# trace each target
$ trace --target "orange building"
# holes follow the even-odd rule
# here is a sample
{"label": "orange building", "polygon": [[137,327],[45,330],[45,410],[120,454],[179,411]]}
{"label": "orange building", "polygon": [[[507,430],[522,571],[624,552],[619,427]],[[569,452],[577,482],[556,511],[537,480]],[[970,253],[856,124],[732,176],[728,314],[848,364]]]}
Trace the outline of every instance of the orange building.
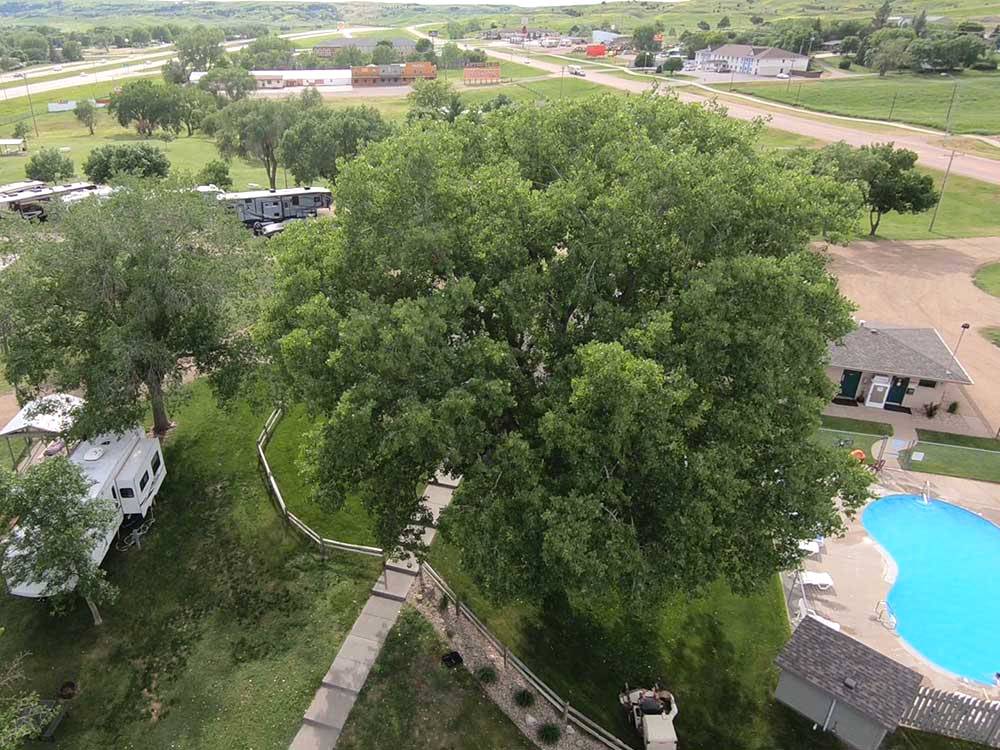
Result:
{"label": "orange building", "polygon": [[425,61],[418,61],[401,64],[357,66],[351,68],[352,86],[377,86],[410,85],[417,80],[432,79],[437,78],[436,67],[433,63]]}

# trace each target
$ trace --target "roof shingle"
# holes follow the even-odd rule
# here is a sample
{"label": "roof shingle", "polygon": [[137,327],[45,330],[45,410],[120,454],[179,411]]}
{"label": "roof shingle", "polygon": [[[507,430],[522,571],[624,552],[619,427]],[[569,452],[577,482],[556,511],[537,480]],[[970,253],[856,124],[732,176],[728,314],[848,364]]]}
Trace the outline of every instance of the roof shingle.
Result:
{"label": "roof shingle", "polygon": [[831,365],[847,369],[970,385],[973,381],[934,328],[905,328],[867,325],[860,327],[829,347]]}
{"label": "roof shingle", "polygon": [[922,679],[918,673],[900,664],[852,638],[823,624],[811,617],[806,617],[799,625],[788,643],[776,659],[777,666],[816,686],[868,716],[889,730],[895,729],[906,711],[912,706]]}

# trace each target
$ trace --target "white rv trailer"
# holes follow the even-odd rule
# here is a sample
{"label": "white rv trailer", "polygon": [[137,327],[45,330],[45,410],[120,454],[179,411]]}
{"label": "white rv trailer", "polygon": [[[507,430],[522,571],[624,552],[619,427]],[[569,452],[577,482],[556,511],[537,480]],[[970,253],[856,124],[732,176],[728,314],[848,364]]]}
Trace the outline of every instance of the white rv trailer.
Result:
{"label": "white rv trailer", "polygon": [[[141,429],[136,428],[121,435],[106,434],[78,444],[68,460],[79,467],[91,484],[88,501],[105,500],[115,507],[115,514],[106,527],[94,529],[91,559],[98,564],[103,561],[123,521],[128,517],[141,518],[146,516],[166,475],[165,465],[158,440],[146,437]],[[48,581],[43,580],[7,587],[10,593],[17,596],[36,598],[50,596],[75,588],[75,580],[61,590],[53,588]],[[24,535],[15,529],[6,556],[15,556],[21,553],[17,545]]]}
{"label": "white rv trailer", "polygon": [[5,196],[23,191],[27,189],[45,187],[46,183],[36,180],[26,180],[7,184],[0,185],[0,196]]}
{"label": "white rv trailer", "polygon": [[316,216],[319,209],[331,207],[332,195],[330,190],[324,188],[304,187],[225,193],[218,194],[217,199],[235,211],[239,219],[259,233],[265,225],[290,219],[302,219]]}
{"label": "white rv trailer", "polygon": [[17,213],[26,218],[45,219],[45,210],[44,205],[53,199],[77,193],[85,193],[98,190],[98,186],[88,182],[78,182],[60,185],[34,187],[8,194],[0,195],[0,208],[6,208]]}

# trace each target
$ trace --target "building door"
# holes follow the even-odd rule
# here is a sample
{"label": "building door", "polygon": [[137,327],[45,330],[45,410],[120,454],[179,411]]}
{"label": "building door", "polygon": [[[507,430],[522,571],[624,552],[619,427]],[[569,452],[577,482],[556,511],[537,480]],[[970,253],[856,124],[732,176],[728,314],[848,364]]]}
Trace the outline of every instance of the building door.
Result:
{"label": "building door", "polygon": [[872,380],[865,403],[867,407],[883,408],[886,402],[889,390],[891,386],[891,378],[884,375],[875,375]]}
{"label": "building door", "polygon": [[902,378],[894,377],[886,399],[886,403],[901,405],[909,385],[909,378]]}
{"label": "building door", "polygon": [[840,384],[840,396],[851,399],[856,397],[858,388],[862,374],[860,371],[848,370],[844,370]]}

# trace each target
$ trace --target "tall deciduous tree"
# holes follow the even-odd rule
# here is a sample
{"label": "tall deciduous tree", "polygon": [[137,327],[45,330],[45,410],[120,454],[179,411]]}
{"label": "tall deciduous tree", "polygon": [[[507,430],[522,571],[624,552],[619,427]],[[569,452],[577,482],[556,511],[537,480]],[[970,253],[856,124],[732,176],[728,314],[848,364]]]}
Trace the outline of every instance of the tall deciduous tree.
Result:
{"label": "tall deciduous tree", "polygon": [[93,149],[83,164],[83,171],[92,182],[105,183],[115,178],[139,177],[150,178],[162,178],[169,174],[170,162],[166,154],[159,148],[149,143],[139,143],[133,144],[124,143],[120,144],[106,144]]}
{"label": "tall deciduous tree", "polygon": [[229,105],[219,113],[215,126],[215,136],[219,153],[225,158],[237,157],[262,163],[266,171],[270,188],[275,189],[279,161],[278,152],[282,137],[296,119],[296,115],[302,112],[300,107],[291,103],[266,99],[247,99]]}
{"label": "tall deciduous tree", "polygon": [[256,81],[247,70],[239,66],[220,66],[213,67],[198,83],[200,88],[215,95],[221,105],[242,100],[249,96],[256,88]]}
{"label": "tall deciduous tree", "polygon": [[143,79],[125,83],[120,90],[112,94],[108,110],[124,128],[132,124],[140,135],[150,138],[158,128],[174,131],[180,129],[180,88],[170,84],[155,83],[150,80]]}
{"label": "tall deciduous tree", "polygon": [[378,111],[370,107],[363,106],[334,110],[315,107],[303,116],[282,136],[279,155],[281,162],[291,173],[298,184],[312,184],[320,177],[335,183],[338,173],[337,160],[353,158],[364,143],[381,140],[389,135],[390,128]]}
{"label": "tall deciduous tree", "polygon": [[224,40],[224,33],[216,27],[197,26],[186,31],[177,38],[175,45],[178,51],[178,58],[188,71],[206,71],[221,59],[224,53],[221,45]]}
{"label": "tall deciduous tree", "polygon": [[47,182],[54,182],[72,177],[76,171],[72,159],[55,148],[42,148],[28,160],[25,166],[25,174],[29,179]]}
{"label": "tall deciduous tree", "polygon": [[721,576],[743,591],[798,562],[798,540],[843,529],[838,505],[851,512],[865,499],[866,478],[855,462],[808,440],[833,389],[825,373],[828,342],[851,330],[850,308],[808,243],[819,233],[844,236],[858,214],[857,190],[799,164],[786,167],[753,147],[757,128],[665,97],[644,96],[552,103],[544,108],[505,106],[480,120],[422,124],[368,147],[339,175],[336,220],[305,225],[277,239],[278,284],[258,335],[290,398],[308,403],[319,418],[306,465],[318,499],[332,510],[358,492],[375,519],[378,543],[393,551],[417,548],[412,527],[423,515],[413,486],[442,468],[465,477],[442,521],[444,532],[484,591],[496,599],[535,599],[560,591],[582,606],[611,607],[648,602],[671,590],[693,590]]}
{"label": "tall deciduous tree", "polygon": [[870,236],[875,237],[884,214],[893,211],[904,213],[920,213],[933,207],[939,197],[932,176],[919,173],[915,168],[918,157],[915,152],[905,149],[897,149],[890,143],[865,146],[856,149],[845,143],[838,143],[827,147],[815,153],[818,170],[831,172],[842,179],[856,184],[861,191],[869,216]]}
{"label": "tall deciduous tree", "polygon": [[94,103],[86,99],[81,99],[76,105],[74,112],[75,118],[89,130],[89,134],[93,136],[98,117],[98,110]]}
{"label": "tall deciduous tree", "polygon": [[92,558],[93,549],[101,543],[116,519],[116,510],[111,502],[89,497],[90,482],[77,466],[62,456],[44,461],[22,475],[0,470],[0,511],[5,517],[19,519],[11,540],[17,551],[7,555],[3,564],[3,575],[9,586],[37,584],[43,587],[43,596],[57,597],[73,589],[86,600],[92,611],[95,625],[102,624],[98,605],[114,600],[117,589],[107,581],[104,572]]}
{"label": "tall deciduous tree", "polygon": [[49,223],[43,227],[24,222],[10,228],[17,261],[0,276],[0,301],[9,314],[12,330],[6,362],[7,378],[29,396],[44,387],[85,391],[86,402],[73,427],[82,436],[127,429],[142,421],[151,408],[157,433],[170,428],[165,392],[188,372],[212,373],[236,344],[232,333],[246,322],[234,322],[234,301],[245,293],[240,284],[242,270],[254,267],[254,247],[235,217],[180,184],[133,181],[104,200],[90,199],[51,213]]}

